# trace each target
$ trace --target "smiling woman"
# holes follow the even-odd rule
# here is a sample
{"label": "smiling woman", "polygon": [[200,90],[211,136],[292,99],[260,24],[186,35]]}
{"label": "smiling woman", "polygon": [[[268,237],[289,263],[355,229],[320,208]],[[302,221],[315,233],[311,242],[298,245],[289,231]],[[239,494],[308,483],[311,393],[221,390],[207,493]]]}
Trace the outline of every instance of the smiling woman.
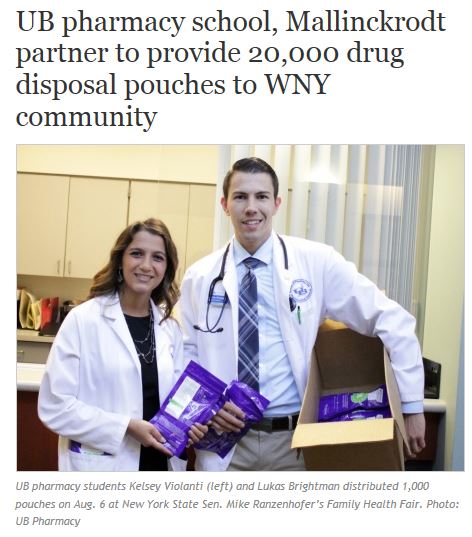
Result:
{"label": "smiling woman", "polygon": [[[173,469],[185,469],[185,462],[173,457],[162,444],[166,441],[159,430],[149,423],[183,369],[182,338],[179,326],[170,316],[178,297],[178,290],[174,280],[178,264],[176,247],[165,224],[154,218],[129,225],[120,235],[111,251],[108,264],[95,275],[88,299],[68,314],[54,341],[40,389],[38,404],[39,417],[48,427],[59,435],[59,469],[88,471],[167,470],[168,462]],[[194,426],[189,434],[189,441],[197,442],[206,430],[204,426]]]}
{"label": "smiling woman", "polygon": [[163,312],[163,320],[167,319],[170,315],[179,295],[178,288],[174,281],[175,276],[178,265],[178,254],[174,243],[167,228],[163,222],[155,219],[150,219],[129,225],[119,236],[111,252],[108,264],[96,274],[90,291],[89,298],[93,298],[117,292],[120,298],[121,307],[125,313],[136,313],[136,306],[131,305],[138,303],[139,314],[148,314],[150,300],[160,307]]}
{"label": "smiling woman", "polygon": [[166,248],[162,237],[143,230],[138,232],[126,249],[123,254],[121,270],[123,281],[120,296],[120,300],[124,313],[141,315],[149,312],[149,302],[152,292],[162,283],[167,267]]}

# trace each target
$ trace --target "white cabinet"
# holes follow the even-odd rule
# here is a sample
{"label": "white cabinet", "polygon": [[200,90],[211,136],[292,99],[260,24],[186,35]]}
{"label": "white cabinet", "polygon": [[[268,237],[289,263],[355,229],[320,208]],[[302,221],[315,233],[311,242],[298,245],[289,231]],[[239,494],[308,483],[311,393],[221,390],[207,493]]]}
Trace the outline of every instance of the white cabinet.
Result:
{"label": "white cabinet", "polygon": [[213,239],[214,203],[215,187],[211,185],[203,185],[142,181],[132,181],[129,210],[129,223],[151,217],[158,218],[166,224],[178,249],[179,261],[179,267],[176,280],[180,283],[186,268],[196,260],[212,251]]}
{"label": "white cabinet", "polygon": [[18,174],[17,249],[17,273],[26,275],[59,276],[78,278],[92,278],[108,261],[110,251],[119,233],[130,223],[152,217],[161,219],[168,227],[178,250],[179,264],[176,280],[180,283],[186,268],[198,259],[212,251],[215,193],[215,186],[166,182],[73,177],[27,174]]}
{"label": "white cabinet", "polygon": [[167,183],[131,181],[131,190],[128,223],[149,218],[159,218],[168,227],[178,252],[179,260],[179,267],[177,273],[177,279],[179,283],[183,275],[187,237],[188,203],[188,194],[189,186],[185,184],[173,183]]}
{"label": "white cabinet", "polygon": [[17,273],[22,274],[28,274],[44,276],[59,276],[63,274],[67,221],[67,213],[69,190],[69,177],[31,174],[19,174],[17,178]]}
{"label": "white cabinet", "polygon": [[106,262],[113,244],[119,233],[125,228],[127,221],[128,197],[129,181],[77,178],[28,174],[19,174],[17,181],[17,274],[47,276],[63,276],[79,278],[92,278],[95,274]]}
{"label": "white cabinet", "polygon": [[216,187],[212,185],[189,185],[189,212],[187,232],[186,268],[202,257],[212,252],[213,248],[213,234],[215,203],[215,191]]}
{"label": "white cabinet", "polygon": [[77,178],[73,177],[70,184],[67,235],[64,276],[82,278],[92,278],[108,261],[111,249],[120,232],[127,226],[128,191],[128,181],[90,178]]}

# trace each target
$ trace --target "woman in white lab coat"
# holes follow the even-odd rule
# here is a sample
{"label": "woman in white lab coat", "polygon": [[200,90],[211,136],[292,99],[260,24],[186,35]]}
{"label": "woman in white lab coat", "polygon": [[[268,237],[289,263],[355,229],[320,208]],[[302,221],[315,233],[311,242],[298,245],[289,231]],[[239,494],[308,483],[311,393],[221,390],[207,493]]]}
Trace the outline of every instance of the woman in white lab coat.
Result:
{"label": "woman in white lab coat", "polygon": [[[54,341],[39,394],[38,413],[44,424],[59,435],[59,470],[108,471],[161,470],[185,468],[185,461],[172,457],[163,444],[165,440],[160,432],[148,421],[157,411],[183,369],[182,337],[179,325],[170,315],[179,293],[174,281],[178,262],[177,252],[167,227],[159,220],[149,219],[129,226],[120,234],[111,252],[108,264],[96,274],[87,301],[73,309],[66,317]],[[189,432],[189,442],[196,441],[203,436],[206,427],[196,426]]]}

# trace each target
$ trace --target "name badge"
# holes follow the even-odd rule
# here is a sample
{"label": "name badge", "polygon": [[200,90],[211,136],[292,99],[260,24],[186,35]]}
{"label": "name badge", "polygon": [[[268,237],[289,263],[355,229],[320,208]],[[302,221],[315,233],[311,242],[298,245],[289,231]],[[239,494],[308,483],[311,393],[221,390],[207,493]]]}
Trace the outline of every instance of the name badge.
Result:
{"label": "name badge", "polygon": [[223,307],[225,303],[225,296],[227,295],[213,294],[211,297],[210,304],[214,306]]}
{"label": "name badge", "polygon": [[210,298],[210,305],[218,307],[223,307],[225,304],[225,298],[228,304],[228,298],[224,287],[221,281],[218,281],[213,290],[212,294]]}

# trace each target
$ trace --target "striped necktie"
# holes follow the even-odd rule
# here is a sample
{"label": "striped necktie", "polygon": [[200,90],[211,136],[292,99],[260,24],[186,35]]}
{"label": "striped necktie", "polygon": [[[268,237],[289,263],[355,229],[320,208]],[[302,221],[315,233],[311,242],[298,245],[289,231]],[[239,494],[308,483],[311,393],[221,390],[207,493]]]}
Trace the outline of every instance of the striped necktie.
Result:
{"label": "striped necktie", "polygon": [[247,384],[256,390],[259,390],[259,343],[258,320],[257,287],[257,279],[253,271],[260,263],[257,259],[249,257],[242,261],[248,270],[241,281],[239,296],[239,341],[238,364],[238,379]]}

